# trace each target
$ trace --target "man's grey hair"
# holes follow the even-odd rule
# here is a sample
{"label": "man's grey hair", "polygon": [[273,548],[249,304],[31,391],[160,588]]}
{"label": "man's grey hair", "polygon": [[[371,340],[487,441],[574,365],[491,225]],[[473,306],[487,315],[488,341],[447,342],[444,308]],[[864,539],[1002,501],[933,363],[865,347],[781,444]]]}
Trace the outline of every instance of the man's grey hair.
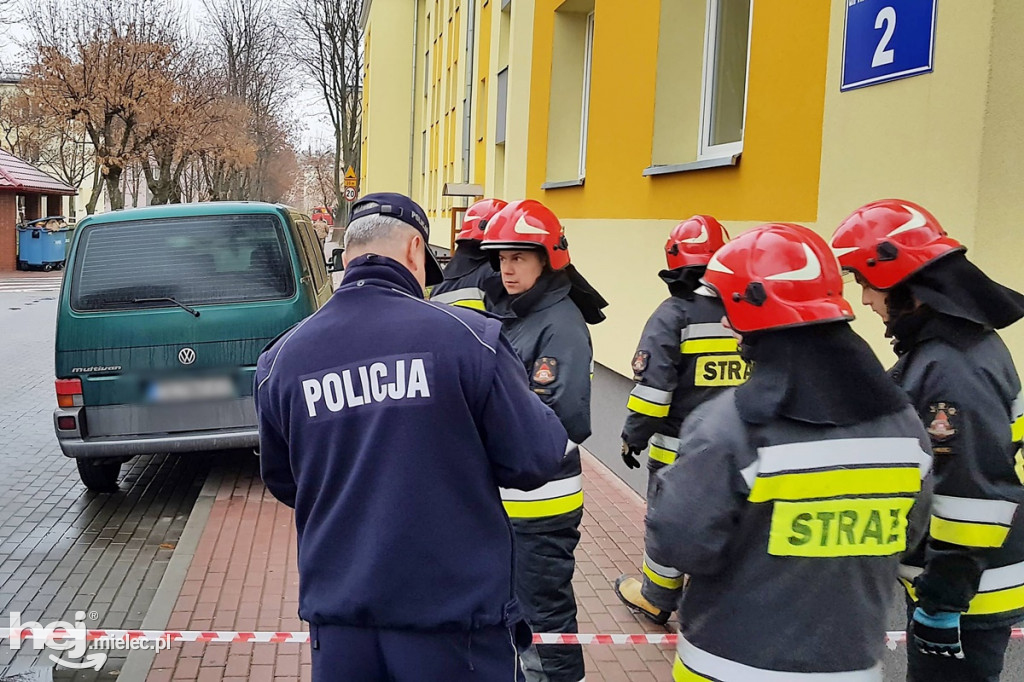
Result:
{"label": "man's grey hair", "polygon": [[344,238],[344,247],[348,249],[354,247],[364,247],[368,245],[401,237],[407,238],[413,234],[420,234],[417,230],[401,220],[387,215],[374,214],[353,220],[348,226]]}

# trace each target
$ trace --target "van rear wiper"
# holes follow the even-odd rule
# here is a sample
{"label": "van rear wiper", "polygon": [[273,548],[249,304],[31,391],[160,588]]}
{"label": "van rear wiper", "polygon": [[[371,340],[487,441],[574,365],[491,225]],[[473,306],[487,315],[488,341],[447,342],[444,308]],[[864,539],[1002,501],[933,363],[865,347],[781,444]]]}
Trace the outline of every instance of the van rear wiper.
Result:
{"label": "van rear wiper", "polygon": [[167,301],[173,303],[192,315],[197,318],[200,316],[200,312],[193,308],[171,297],[152,297],[150,298],[137,298],[132,300],[132,303],[147,303]]}

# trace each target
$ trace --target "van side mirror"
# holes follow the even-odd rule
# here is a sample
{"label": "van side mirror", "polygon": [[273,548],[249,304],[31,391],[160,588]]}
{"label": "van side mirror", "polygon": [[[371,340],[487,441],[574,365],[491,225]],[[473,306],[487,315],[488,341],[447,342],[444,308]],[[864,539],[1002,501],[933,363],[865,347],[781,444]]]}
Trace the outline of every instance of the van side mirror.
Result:
{"label": "van side mirror", "polygon": [[345,249],[341,248],[334,248],[331,257],[327,264],[327,268],[328,272],[340,272],[344,271],[343,254]]}

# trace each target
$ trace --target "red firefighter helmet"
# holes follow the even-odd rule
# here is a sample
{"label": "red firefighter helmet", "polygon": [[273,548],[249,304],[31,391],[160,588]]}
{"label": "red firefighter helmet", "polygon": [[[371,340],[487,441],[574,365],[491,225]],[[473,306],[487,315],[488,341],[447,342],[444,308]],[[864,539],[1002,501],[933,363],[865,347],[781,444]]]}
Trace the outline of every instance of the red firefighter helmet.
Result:
{"label": "red firefighter helmet", "polygon": [[964,249],[958,241],[948,236],[934,216],[918,204],[896,199],[885,199],[866,204],[858,209],[841,223],[832,236],[831,247],[842,268],[853,271],[876,290],[888,290],[941,256]]}
{"label": "red firefighter helmet", "polygon": [[505,201],[498,199],[483,199],[471,205],[464,214],[461,228],[455,238],[456,242],[467,241],[479,241],[483,240],[487,223],[496,213],[507,205]]}
{"label": "red firefighter helmet", "polygon": [[550,267],[554,270],[561,270],[571,263],[563,227],[553,212],[538,201],[528,199],[511,202],[494,215],[488,223],[481,246],[484,250],[537,250],[546,252]]}
{"label": "red firefighter helmet", "polygon": [[721,296],[731,327],[742,333],[853,319],[854,315],[851,306],[842,296],[843,283],[840,268],[824,239],[811,230],[799,225],[783,223],[770,223],[745,232],[726,244],[712,256],[702,280]]}
{"label": "red firefighter helmet", "polygon": [[714,252],[721,248],[729,236],[724,228],[714,217],[707,215],[695,215],[681,222],[673,228],[665,247],[668,270],[672,270],[685,267],[706,265]]}

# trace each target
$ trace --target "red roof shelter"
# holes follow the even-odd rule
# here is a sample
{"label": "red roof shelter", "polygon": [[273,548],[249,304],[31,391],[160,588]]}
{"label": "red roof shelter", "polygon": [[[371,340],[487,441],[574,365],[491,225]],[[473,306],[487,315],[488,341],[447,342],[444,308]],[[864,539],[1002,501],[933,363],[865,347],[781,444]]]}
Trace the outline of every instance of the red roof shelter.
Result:
{"label": "red roof shelter", "polygon": [[24,220],[28,221],[50,215],[62,215],[63,196],[78,194],[76,189],[54,178],[27,162],[0,149],[0,272],[16,270],[16,226],[18,222],[18,196],[24,197]]}

